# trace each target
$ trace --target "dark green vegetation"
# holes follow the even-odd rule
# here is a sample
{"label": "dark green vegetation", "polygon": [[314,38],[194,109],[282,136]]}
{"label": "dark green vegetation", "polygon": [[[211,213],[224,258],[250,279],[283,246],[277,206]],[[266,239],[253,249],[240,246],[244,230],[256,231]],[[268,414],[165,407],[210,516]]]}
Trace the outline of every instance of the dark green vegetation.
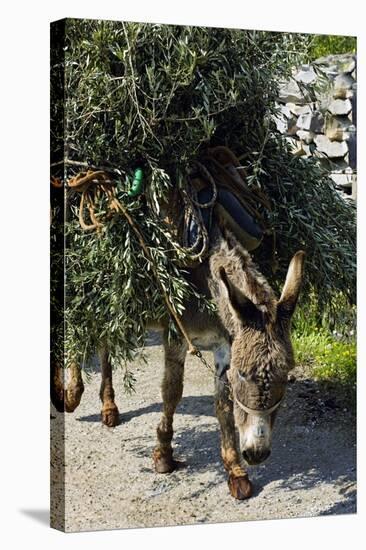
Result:
{"label": "dark green vegetation", "polygon": [[[300,247],[308,253],[303,299],[305,305],[311,292],[316,295],[317,310],[331,312],[338,307],[334,298],[342,294],[349,304],[355,302],[355,211],[338,196],[331,181],[316,163],[294,157],[284,139],[276,130],[271,118],[276,112],[275,102],[279,80],[289,78],[292,67],[308,59],[309,36],[280,33],[96,21],[66,20],[65,62],[57,64],[52,70],[53,162],[61,161],[64,153],[59,118],[65,100],[65,154],[67,159],[120,170],[116,180],[119,200],[128,206],[131,215],[143,234],[156,265],[163,285],[178,313],[184,306],[184,300],[194,291],[185,281],[180,262],[184,256],[161,219],[158,205],[171,186],[183,185],[191,163],[207,145],[228,145],[248,171],[248,185],[261,187],[271,199],[272,207],[265,215],[276,236],[275,252],[272,237],[267,237],[255,256],[261,268],[275,286],[283,283],[290,258]],[[87,361],[101,342],[107,343],[114,364],[132,359],[135,349],[143,344],[145,319],[159,317],[167,310],[150,265],[129,225],[122,216],[114,216],[100,233],[82,231],[76,217],[80,196],[68,192],[67,246],[65,264],[67,274],[65,339],[66,363]],[[142,167],[145,175],[143,197],[128,197],[136,167]],[[80,169],[66,164],[64,176],[68,178]],[[65,72],[64,98],[60,95],[63,68]],[[61,168],[55,168],[54,175],[63,175]]]}

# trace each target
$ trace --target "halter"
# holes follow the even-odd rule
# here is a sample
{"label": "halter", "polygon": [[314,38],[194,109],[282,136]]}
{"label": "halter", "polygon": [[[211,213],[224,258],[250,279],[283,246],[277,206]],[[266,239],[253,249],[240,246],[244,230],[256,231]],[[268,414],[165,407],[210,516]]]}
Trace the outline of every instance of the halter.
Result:
{"label": "halter", "polygon": [[271,408],[265,409],[253,409],[248,407],[239,401],[235,395],[234,396],[234,400],[238,406],[248,414],[261,417],[265,417],[270,415],[278,408],[281,403],[283,399],[283,397],[280,398]]}

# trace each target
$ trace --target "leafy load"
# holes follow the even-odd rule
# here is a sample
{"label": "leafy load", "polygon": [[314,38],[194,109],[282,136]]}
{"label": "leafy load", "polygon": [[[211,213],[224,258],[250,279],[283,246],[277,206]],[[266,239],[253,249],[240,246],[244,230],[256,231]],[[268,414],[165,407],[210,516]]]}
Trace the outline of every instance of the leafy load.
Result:
{"label": "leafy load", "polygon": [[[304,298],[314,292],[321,310],[342,292],[352,303],[355,291],[355,229],[354,210],[336,192],[332,182],[315,162],[293,157],[286,141],[277,131],[272,121],[277,112],[276,103],[279,82],[290,77],[292,67],[305,60],[309,36],[281,33],[103,21],[65,20],[65,58],[53,67],[51,75],[54,174],[68,179],[85,165],[111,168],[119,200],[125,205],[144,237],[165,290],[178,313],[183,310],[185,300],[196,292],[186,281],[182,264],[184,254],[163,222],[160,207],[169,190],[184,183],[192,163],[207,146],[226,145],[238,156],[248,175],[247,185],[261,188],[271,200],[272,207],[267,220],[276,235],[275,249],[272,238],[266,238],[255,255],[262,271],[275,286],[283,283],[289,261],[295,251],[302,248],[308,252]],[[145,323],[148,318],[158,318],[167,314],[161,289],[153,275],[151,261],[143,252],[135,234],[123,216],[115,216],[98,232],[82,231],[77,218],[80,196],[67,192],[68,205],[65,267],[66,271],[65,338],[66,363],[88,361],[102,341],[107,344],[114,363],[132,359],[135,349],[143,344]],[[136,198],[127,196],[137,167],[144,170],[144,195]],[[55,250],[54,267],[63,265]],[[65,170],[56,163],[66,157]],[[55,235],[59,219],[55,208]],[[60,131],[60,112],[64,126]],[[201,307],[209,307],[203,299]]]}

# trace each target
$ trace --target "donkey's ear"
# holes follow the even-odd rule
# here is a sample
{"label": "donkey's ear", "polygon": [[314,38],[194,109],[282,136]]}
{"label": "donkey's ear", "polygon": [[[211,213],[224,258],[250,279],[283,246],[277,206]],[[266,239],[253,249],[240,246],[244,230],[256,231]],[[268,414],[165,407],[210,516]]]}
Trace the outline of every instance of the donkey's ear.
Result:
{"label": "donkey's ear", "polygon": [[257,317],[262,315],[257,306],[248,298],[244,294],[244,293],[231,282],[224,268],[220,267],[218,271],[221,286],[225,295],[228,300],[233,311],[241,322],[254,321],[258,318]]}
{"label": "donkey's ear", "polygon": [[301,286],[303,276],[305,256],[306,255],[304,251],[300,250],[293,257],[289,266],[283,290],[277,308],[278,315],[285,317],[290,318],[294,312],[297,302]]}

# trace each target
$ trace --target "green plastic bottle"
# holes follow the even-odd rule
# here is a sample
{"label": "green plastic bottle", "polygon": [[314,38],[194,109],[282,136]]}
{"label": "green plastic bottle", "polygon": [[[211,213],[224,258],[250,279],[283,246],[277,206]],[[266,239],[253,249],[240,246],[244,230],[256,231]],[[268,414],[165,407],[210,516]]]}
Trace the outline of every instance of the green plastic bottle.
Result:
{"label": "green plastic bottle", "polygon": [[134,178],[130,189],[127,196],[134,197],[138,195],[141,194],[143,186],[143,171],[141,168],[137,168],[134,173]]}

